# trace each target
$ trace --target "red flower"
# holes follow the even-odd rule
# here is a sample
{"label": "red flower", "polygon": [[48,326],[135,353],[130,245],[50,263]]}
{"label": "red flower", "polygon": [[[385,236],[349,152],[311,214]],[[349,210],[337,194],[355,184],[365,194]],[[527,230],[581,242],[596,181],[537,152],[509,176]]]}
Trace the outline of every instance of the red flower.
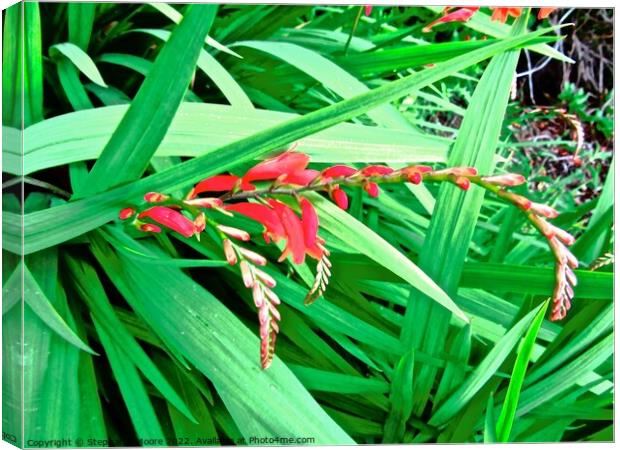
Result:
{"label": "red flower", "polygon": [[225,206],[225,210],[233,211],[248,217],[262,224],[265,228],[263,235],[264,239],[268,243],[272,240],[277,243],[282,238],[286,236],[284,228],[277,213],[271,208],[265,205],[254,203],[245,202]]}
{"label": "red flower", "polygon": [[305,154],[297,152],[289,151],[281,154],[273,158],[268,159],[256,165],[247,172],[243,177],[244,184],[252,181],[273,180],[284,174],[289,175],[294,173],[303,171],[307,166],[309,162],[309,156]]}
{"label": "red flower", "polygon": [[308,255],[315,259],[320,260],[324,253],[322,248],[320,245],[322,240],[318,235],[318,231],[319,225],[318,216],[314,207],[311,202],[304,198],[302,198],[300,202],[302,213],[302,224],[304,239],[305,250]]}
{"label": "red flower", "polygon": [[465,22],[469,20],[473,15],[480,7],[463,7],[451,12],[448,11],[454,8],[449,7],[444,9],[444,15],[429,24],[423,28],[423,32],[429,32],[435,26],[442,23],[455,22]]}
{"label": "red flower", "polygon": [[364,7],[364,11],[366,16],[370,16],[372,12],[373,6],[371,5],[365,5]]}
{"label": "red flower", "polygon": [[186,237],[190,237],[197,232],[195,224],[189,219],[177,211],[167,207],[161,206],[154,206],[144,211],[138,215],[138,219],[149,218],[158,223],[177,232]]}
{"label": "red flower", "polygon": [[[186,198],[191,199],[204,192],[220,192],[232,190],[237,184],[239,180],[239,177],[232,175],[218,175],[216,176],[210,177],[202,181],[195,185]],[[252,184],[241,182],[240,187],[244,190],[254,190],[255,188]]]}
{"label": "red flower", "polygon": [[283,261],[291,253],[295,264],[302,264],[305,259],[305,246],[303,229],[301,221],[291,208],[280,202],[269,198],[268,201],[278,215],[286,233],[287,244],[278,261]]}

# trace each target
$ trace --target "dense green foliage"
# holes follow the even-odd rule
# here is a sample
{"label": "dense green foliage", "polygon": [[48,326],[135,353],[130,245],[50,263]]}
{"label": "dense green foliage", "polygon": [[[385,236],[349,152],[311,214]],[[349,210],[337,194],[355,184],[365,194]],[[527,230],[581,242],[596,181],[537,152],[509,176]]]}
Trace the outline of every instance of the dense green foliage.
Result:
{"label": "dense green foliage", "polygon": [[[524,104],[521,78],[514,90],[514,76],[524,51],[570,63],[555,45],[567,29],[525,14],[509,24],[494,23],[484,8],[467,23],[442,25],[425,34],[421,29],[439,15],[440,7],[375,7],[368,18],[360,6],[193,5],[29,2],[11,7],[4,12],[3,73],[3,431],[13,443],[71,438],[60,446],[259,444],[254,438],[309,438],[301,444],[613,440],[613,177],[609,150],[588,139],[599,134],[610,141],[613,131],[612,93],[604,94],[605,107],[596,112],[583,107],[590,99],[574,84],[567,84],[550,109]],[[318,194],[312,194],[334,266],[327,294],[308,307],[303,300],[313,281],[313,261],[299,266],[276,262],[279,250],[255,238],[254,249],[270,259],[266,271],[276,279],[282,318],[276,359],[268,370],[260,370],[255,307],[236,269],[226,265],[219,242],[170,234],[145,235],[128,231],[117,219],[118,211],[150,191],[182,192],[203,178],[228,171],[241,173],[257,161],[292,145],[311,156],[314,169],[336,164],[387,163],[397,168],[411,163],[475,167],[482,173],[521,172],[529,181],[519,192],[562,212],[553,222],[578,237],[573,251],[581,263],[573,306],[565,320],[549,322],[548,300],[554,290],[553,262],[544,238],[529,226],[518,210],[474,187],[466,193],[452,185],[393,185],[373,199],[352,188],[350,209],[345,213]],[[586,146],[577,143],[569,125],[545,128],[546,139],[537,139],[541,125],[567,119],[587,125]],[[559,147],[572,163],[571,151],[580,151],[581,165],[557,166]],[[260,229],[248,219],[242,226],[260,237]],[[25,436],[20,433],[23,406]]]}

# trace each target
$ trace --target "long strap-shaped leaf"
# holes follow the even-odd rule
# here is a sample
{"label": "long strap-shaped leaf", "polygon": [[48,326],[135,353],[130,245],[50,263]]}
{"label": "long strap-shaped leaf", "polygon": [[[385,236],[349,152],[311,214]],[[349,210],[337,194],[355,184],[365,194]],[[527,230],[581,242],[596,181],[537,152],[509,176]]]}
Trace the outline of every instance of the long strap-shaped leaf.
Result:
{"label": "long strap-shaped leaf", "polygon": [[[518,49],[494,56],[477,86],[467,111],[448,162],[448,166],[474,166],[482,173],[487,173],[491,170],[519,54]],[[449,295],[455,295],[469,245],[484,197],[484,191],[476,188],[466,193],[455,187],[446,185],[441,187],[419,262],[420,267]],[[413,347],[433,355],[440,355],[444,350],[449,324],[449,312],[424,295],[413,291],[408,304],[401,336],[406,348]],[[429,397],[438,369],[429,365],[422,365],[416,372],[415,393],[415,414],[421,414]],[[527,13],[514,24],[513,34],[520,34],[525,30]]]}
{"label": "long strap-shaped leaf", "polygon": [[[301,138],[357,116],[372,108],[439,80],[499,53],[526,43],[550,30],[542,29],[527,35],[507,39],[487,47],[453,59],[429,69],[375,89],[371,91],[275,126],[209,152],[164,171],[124,186],[94,196],[40,212],[29,214],[24,217],[25,253],[33,252],[65,241],[104,224],[115,217],[120,207],[130,201],[139,199],[146,191],[173,191],[184,187],[216,173],[228,170],[237,164],[249,161]],[[13,222],[14,218],[8,214],[3,214],[4,237],[3,247],[14,252],[20,252],[19,231]]]}
{"label": "long strap-shaped leaf", "polygon": [[129,109],[107,144],[89,176],[81,195],[97,193],[126,182],[131,181],[141,176],[165,135],[184,96],[195,68],[197,60],[205,38],[214,20],[217,9],[217,5],[191,5],[185,17],[175,30],[157,58],[154,66],[139,90]]}

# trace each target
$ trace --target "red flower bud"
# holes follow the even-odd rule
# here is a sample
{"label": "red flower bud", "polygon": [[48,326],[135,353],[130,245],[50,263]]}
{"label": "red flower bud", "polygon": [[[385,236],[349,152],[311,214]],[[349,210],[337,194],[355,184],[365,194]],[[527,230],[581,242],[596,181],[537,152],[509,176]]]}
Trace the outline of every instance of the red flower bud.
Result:
{"label": "red flower bud", "polygon": [[163,202],[171,198],[167,195],[155,192],[148,192],[150,193],[145,194],[144,199],[147,202],[152,203],[156,203]]}
{"label": "red flower bud", "polygon": [[344,210],[348,210],[348,198],[346,194],[342,189],[336,188],[332,190],[331,195],[332,199],[334,200],[338,207],[339,207]]}
{"label": "red flower bud", "polygon": [[335,165],[323,170],[321,173],[322,177],[329,180],[329,179],[343,177],[349,177],[354,174],[358,172],[358,170],[354,168],[344,165]]}
{"label": "red flower bud", "polygon": [[139,229],[144,232],[153,232],[157,233],[161,232],[161,228],[159,226],[152,224],[147,223],[140,225]]}
{"label": "red flower bud", "polygon": [[456,177],[455,181],[454,181],[457,186],[463,190],[467,190],[470,188],[471,184],[470,180],[468,178],[458,176],[460,177]]}
{"label": "red flower bud", "polygon": [[366,176],[373,176],[386,175],[391,173],[395,170],[391,168],[386,166],[376,165],[370,165],[372,166],[368,166],[361,170],[361,173]]}
{"label": "red flower bud", "polygon": [[136,212],[136,210],[134,208],[128,207],[123,209],[119,212],[119,219],[124,220],[125,220],[133,216]]}
{"label": "red flower bud", "polygon": [[367,182],[369,183],[364,184],[363,189],[372,197],[378,197],[379,193],[379,187],[377,183],[371,182]]}

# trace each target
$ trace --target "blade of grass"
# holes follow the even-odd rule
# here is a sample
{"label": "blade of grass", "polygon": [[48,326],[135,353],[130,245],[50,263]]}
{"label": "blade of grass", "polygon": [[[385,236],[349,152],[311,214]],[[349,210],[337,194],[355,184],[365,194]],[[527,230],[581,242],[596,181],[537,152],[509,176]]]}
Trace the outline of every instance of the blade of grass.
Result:
{"label": "blade of grass", "polygon": [[413,383],[412,383],[414,367],[414,349],[411,349],[401,357],[398,363],[395,367],[390,387],[390,393],[389,397],[390,409],[384,427],[383,443],[397,443],[402,442],[405,434],[406,424],[413,411]]}
{"label": "blade of grass", "polygon": [[497,342],[493,348],[477,366],[467,379],[461,385],[438,409],[430,419],[429,424],[433,426],[440,426],[445,424],[464,407],[497,371],[519,341],[543,306],[542,304],[531,311],[518,322]]}
{"label": "blade of grass", "polygon": [[501,412],[497,420],[496,431],[497,442],[509,442],[510,435],[518,404],[521,391],[527,368],[531,358],[535,342],[550,302],[546,301],[535,317],[527,332],[519,350],[510,379],[510,381]]}

